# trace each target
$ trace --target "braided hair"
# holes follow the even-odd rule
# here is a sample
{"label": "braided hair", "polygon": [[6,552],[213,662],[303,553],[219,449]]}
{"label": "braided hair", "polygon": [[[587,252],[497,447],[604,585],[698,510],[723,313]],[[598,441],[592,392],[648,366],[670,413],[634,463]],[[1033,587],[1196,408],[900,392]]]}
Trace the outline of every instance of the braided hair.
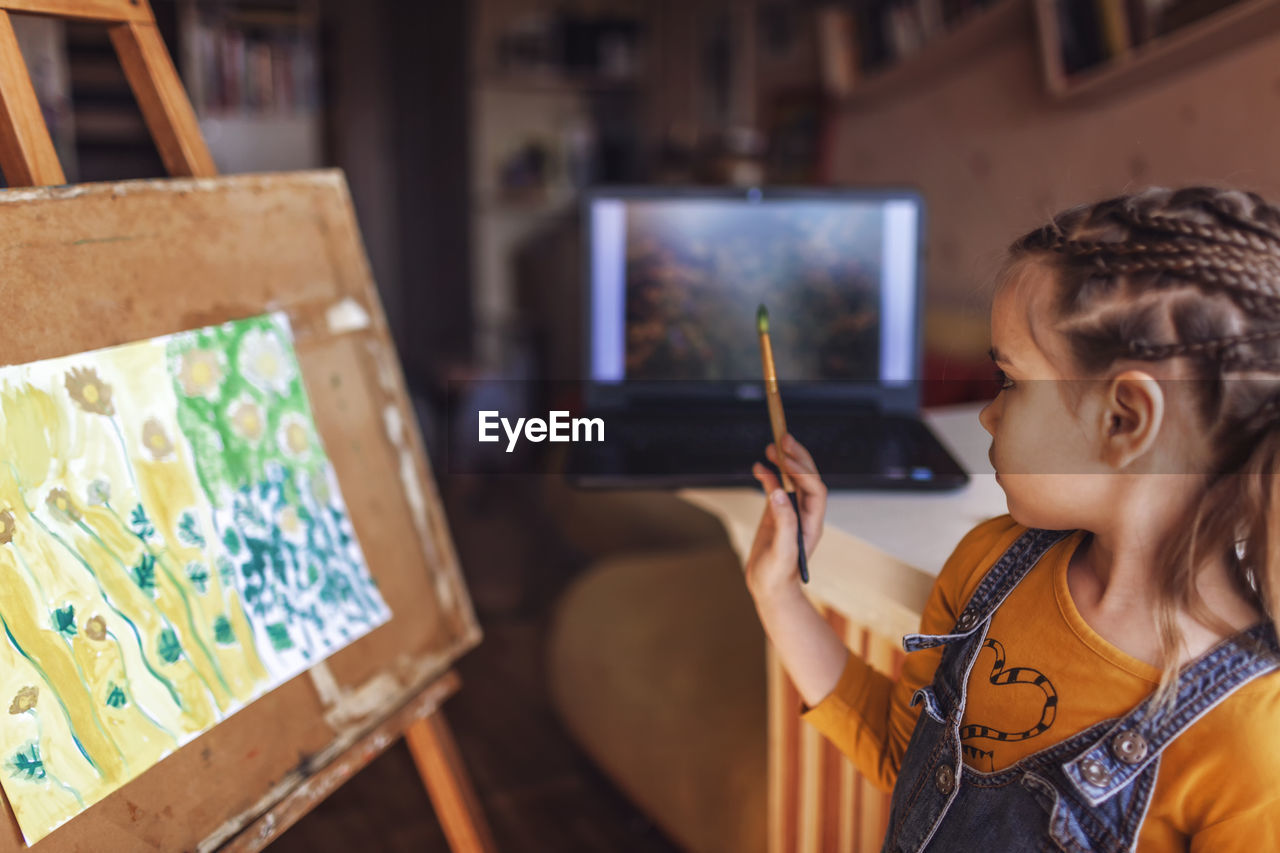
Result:
{"label": "braided hair", "polygon": [[[1175,660],[1181,637],[1174,618],[1180,607],[1208,626],[1222,629],[1226,623],[1207,610],[1196,589],[1197,570],[1208,560],[1226,558],[1240,590],[1273,620],[1280,616],[1280,396],[1280,209],[1252,192],[1197,186],[1173,189],[1157,187],[1066,210],[1010,245],[1009,263],[1033,259],[1053,271],[1055,327],[1066,338],[1072,357],[1085,375],[1099,376],[1121,361],[1152,362],[1184,357],[1188,363],[1198,411],[1216,454],[1204,494],[1165,544],[1158,621],[1166,661]],[[1168,694],[1176,676],[1167,665],[1161,691]]]}
{"label": "braided hair", "polygon": [[[1057,313],[1076,360],[1086,372],[1096,374],[1122,358],[1151,361],[1187,356],[1204,389],[1200,405],[1207,424],[1216,425],[1220,436],[1245,433],[1257,438],[1262,429],[1280,427],[1275,416],[1280,412],[1280,210],[1253,193],[1200,187],[1176,189],[1155,188],[1064,211],[1047,224],[1021,237],[1010,248],[1010,258],[1038,256],[1057,271],[1060,285]],[[1223,458],[1222,467],[1235,469],[1242,460]]]}

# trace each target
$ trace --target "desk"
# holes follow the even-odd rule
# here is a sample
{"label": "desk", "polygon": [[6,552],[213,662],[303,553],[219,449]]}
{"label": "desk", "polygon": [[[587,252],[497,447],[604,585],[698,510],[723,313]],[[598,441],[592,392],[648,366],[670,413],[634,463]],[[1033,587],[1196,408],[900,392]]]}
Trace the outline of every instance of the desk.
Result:
{"label": "desk", "polygon": [[[928,411],[924,418],[973,477],[963,490],[944,493],[885,493],[830,491],[823,537],[809,563],[811,579],[806,591],[850,647],[880,669],[896,674],[901,663],[900,636],[918,629],[920,614],[935,576],[961,537],[977,523],[1007,510],[987,455],[990,439],[977,420],[982,403]],[[851,764],[810,727],[799,723],[800,698],[770,650],[768,663],[769,699],[769,853],[815,853],[880,850],[887,816],[888,798],[855,773]],[[740,560],[746,556],[765,505],[760,489],[684,489],[677,495],[719,517]]]}

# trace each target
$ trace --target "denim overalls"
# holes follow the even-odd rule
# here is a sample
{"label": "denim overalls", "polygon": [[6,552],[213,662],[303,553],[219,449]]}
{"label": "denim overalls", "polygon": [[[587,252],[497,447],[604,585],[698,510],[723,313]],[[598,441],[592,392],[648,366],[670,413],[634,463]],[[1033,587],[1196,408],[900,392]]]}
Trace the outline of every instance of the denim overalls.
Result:
{"label": "denim overalls", "polygon": [[982,646],[994,611],[1048,549],[1073,531],[1027,530],[990,569],[959,616],[953,633],[941,635],[908,634],[902,642],[908,652],[946,644],[932,684],[916,691],[911,703],[924,705],[907,748],[893,795],[884,852],[947,851],[1133,851],[1153,791],[1163,749],[1178,735],[1239,686],[1277,667],[1280,644],[1269,620],[1220,643],[1180,674],[1173,711],[1160,710],[1148,699],[1119,719],[1106,720],[995,773],[979,772],[961,763],[960,729],[970,671]]}

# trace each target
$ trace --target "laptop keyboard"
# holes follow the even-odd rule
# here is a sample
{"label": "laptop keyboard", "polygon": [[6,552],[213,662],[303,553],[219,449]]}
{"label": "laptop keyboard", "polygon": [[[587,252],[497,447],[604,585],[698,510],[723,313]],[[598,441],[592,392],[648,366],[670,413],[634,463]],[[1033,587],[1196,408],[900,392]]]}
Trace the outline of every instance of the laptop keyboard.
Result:
{"label": "laptop keyboard", "polygon": [[[751,448],[762,456],[766,445],[774,440],[768,423],[749,423],[740,418],[726,421],[701,418],[693,422],[655,421],[622,427],[629,442],[638,447],[654,447],[681,443],[712,448]],[[788,428],[808,449],[812,446],[852,448],[879,431],[860,419],[846,422],[837,422],[825,419],[809,422],[792,420]]]}
{"label": "laptop keyboard", "polygon": [[[765,447],[773,438],[766,413],[718,415],[700,412],[682,417],[670,414],[659,417],[650,414],[607,417],[605,443],[574,445],[565,471],[572,481],[583,485],[618,486],[757,485],[750,472],[753,461],[766,462]],[[967,481],[967,477],[921,422],[911,417],[866,415],[855,412],[844,416],[789,411],[788,429],[811,453],[824,482],[831,488],[920,489],[955,488]]]}
{"label": "laptop keyboard", "polygon": [[[789,418],[788,429],[812,454],[819,471],[855,468],[860,471],[882,468],[886,465],[906,465],[911,457],[910,449],[923,429],[918,422],[906,418],[853,416],[842,418],[827,416],[809,418],[793,416]],[[765,446],[774,440],[767,419],[719,418],[700,417],[692,422],[660,419],[618,425],[618,436],[628,448],[648,454],[671,454],[712,459],[742,459],[748,469],[754,460],[765,460]]]}

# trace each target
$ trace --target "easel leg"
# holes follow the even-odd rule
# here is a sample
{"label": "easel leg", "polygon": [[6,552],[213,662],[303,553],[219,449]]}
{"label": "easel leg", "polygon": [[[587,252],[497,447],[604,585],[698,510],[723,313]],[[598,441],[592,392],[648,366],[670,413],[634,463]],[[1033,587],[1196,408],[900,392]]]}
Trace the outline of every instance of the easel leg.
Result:
{"label": "easel leg", "polygon": [[405,730],[405,739],[426,787],[451,848],[456,853],[471,853],[477,851],[492,853],[496,848],[450,730],[441,710],[413,723]]}

